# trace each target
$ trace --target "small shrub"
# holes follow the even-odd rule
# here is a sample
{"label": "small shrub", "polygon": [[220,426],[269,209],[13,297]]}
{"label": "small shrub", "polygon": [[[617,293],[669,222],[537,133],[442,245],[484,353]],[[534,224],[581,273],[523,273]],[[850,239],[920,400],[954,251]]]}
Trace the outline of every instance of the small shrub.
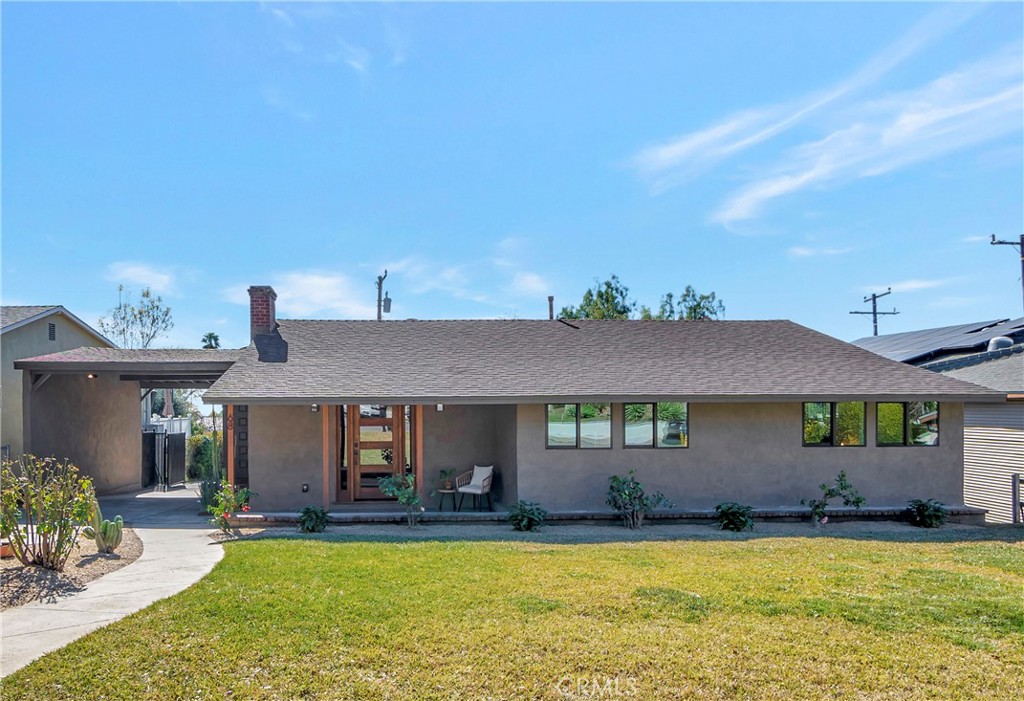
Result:
{"label": "small shrub", "polygon": [[237,488],[225,480],[221,483],[220,488],[213,497],[212,502],[207,508],[212,517],[210,523],[217,526],[221,531],[226,533],[230,531],[229,519],[234,512],[248,512],[250,508],[248,503],[251,497],[257,495],[248,488]]}
{"label": "small shrub", "polygon": [[328,512],[322,508],[310,505],[305,507],[300,511],[299,524],[300,531],[304,533],[319,533],[324,531],[328,523]]}
{"label": "small shrub", "polygon": [[9,540],[15,557],[26,566],[38,566],[57,571],[62,571],[83,527],[89,522],[93,512],[94,492],[91,479],[79,476],[78,467],[69,461],[59,461],[52,457],[40,458],[26,453],[17,460],[3,460],[0,466],[0,533]]}
{"label": "small shrub", "polygon": [[910,512],[910,520],[913,525],[925,528],[936,528],[944,524],[948,517],[948,513],[943,503],[932,499],[923,500],[915,499],[908,502],[908,509]]}
{"label": "small shrub", "polygon": [[800,504],[810,506],[812,521],[816,524],[823,524],[828,521],[825,513],[831,498],[842,498],[844,506],[851,506],[859,510],[866,500],[861,496],[848,480],[845,471],[840,471],[833,485],[823,483],[819,486],[822,491],[822,497],[818,499],[802,500]]}
{"label": "small shrub", "polygon": [[406,507],[408,525],[411,528],[415,526],[419,515],[424,509],[418,507],[420,503],[420,497],[416,488],[414,474],[401,474],[378,478],[378,486],[385,495],[396,499],[398,503]]}
{"label": "small shrub", "polygon": [[660,492],[650,495],[646,494],[641,483],[635,479],[635,470],[630,470],[626,476],[615,475],[611,476],[606,501],[623,519],[623,523],[627,528],[634,529],[641,528],[644,516],[659,506],[673,507],[672,503]]}
{"label": "small shrub", "polygon": [[743,505],[733,502],[719,503],[715,508],[716,515],[720,529],[738,532],[749,530],[753,530],[754,524],[752,516],[753,510],[751,506]]}
{"label": "small shrub", "polygon": [[548,514],[548,512],[538,504],[534,502],[520,500],[509,509],[508,519],[515,531],[534,531],[539,529]]}
{"label": "small shrub", "polygon": [[99,503],[93,498],[93,510],[90,525],[84,527],[82,533],[87,536],[94,539],[99,553],[106,554],[112,554],[122,541],[123,529],[123,518],[119,515],[112,521],[103,518]]}

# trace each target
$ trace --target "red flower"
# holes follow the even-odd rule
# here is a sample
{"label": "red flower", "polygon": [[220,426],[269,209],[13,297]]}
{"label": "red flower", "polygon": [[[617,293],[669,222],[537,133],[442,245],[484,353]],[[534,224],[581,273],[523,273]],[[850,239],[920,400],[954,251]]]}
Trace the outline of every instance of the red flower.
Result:
{"label": "red flower", "polygon": [[250,511],[250,506],[247,504],[246,504],[242,506],[242,510],[243,512],[247,512]]}
{"label": "red flower", "polygon": [[226,519],[230,518],[230,514],[229,512],[226,512],[223,514],[223,518]]}

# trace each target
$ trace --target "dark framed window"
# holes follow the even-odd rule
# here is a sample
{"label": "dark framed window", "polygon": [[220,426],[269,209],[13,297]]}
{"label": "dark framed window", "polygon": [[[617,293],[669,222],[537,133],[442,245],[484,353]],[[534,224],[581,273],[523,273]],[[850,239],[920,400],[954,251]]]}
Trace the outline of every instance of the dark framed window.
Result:
{"label": "dark framed window", "polygon": [[688,448],[688,404],[684,402],[662,402],[660,403],[632,403],[624,404],[624,447],[629,448]]}
{"label": "dark framed window", "polygon": [[584,403],[580,404],[546,404],[546,447],[550,449],[580,448],[584,449],[603,448],[611,448],[611,405],[606,403]]}
{"label": "dark framed window", "polygon": [[876,442],[878,446],[939,446],[939,402],[926,402],[881,402],[876,405]]}
{"label": "dark framed window", "polygon": [[864,402],[808,402],[803,404],[803,446],[850,447],[865,446],[866,422],[866,406]]}

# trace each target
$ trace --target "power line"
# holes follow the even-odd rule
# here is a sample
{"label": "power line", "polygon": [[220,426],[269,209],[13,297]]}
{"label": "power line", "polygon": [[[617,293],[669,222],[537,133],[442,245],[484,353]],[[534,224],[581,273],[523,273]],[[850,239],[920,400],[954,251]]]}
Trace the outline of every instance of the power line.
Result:
{"label": "power line", "polygon": [[885,311],[879,312],[877,309],[877,300],[882,297],[889,295],[892,291],[890,286],[886,292],[880,294],[874,293],[868,296],[864,297],[864,303],[871,301],[872,307],[871,311],[851,311],[850,314],[866,315],[870,314],[872,316],[873,328],[873,335],[878,337],[878,316],[883,315],[895,315],[900,313],[894,307],[892,311]]}
{"label": "power line", "polygon": [[1022,275],[1021,274],[1022,294],[1024,294],[1024,234],[1021,234],[1019,242],[997,240],[994,234],[991,236],[990,245],[1009,245],[1017,248],[1020,255]]}

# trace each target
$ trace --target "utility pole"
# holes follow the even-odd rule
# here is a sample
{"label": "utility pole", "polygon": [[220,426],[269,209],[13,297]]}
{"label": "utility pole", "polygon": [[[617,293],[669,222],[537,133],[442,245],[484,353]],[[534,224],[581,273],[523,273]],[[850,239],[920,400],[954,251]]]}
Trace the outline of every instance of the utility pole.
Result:
{"label": "utility pole", "polygon": [[850,314],[871,315],[873,323],[873,335],[878,337],[878,316],[883,315],[895,315],[899,313],[894,307],[892,311],[887,311],[879,312],[877,309],[877,300],[882,297],[891,294],[891,286],[886,292],[879,294],[873,293],[869,296],[864,297],[864,303],[870,301],[872,305],[871,311],[851,311]]}
{"label": "utility pole", "polygon": [[1022,295],[1024,295],[1024,234],[1021,234],[1019,242],[997,240],[994,234],[991,236],[990,245],[1007,245],[1016,247],[1020,255],[1021,265],[1021,273]]}
{"label": "utility pole", "polygon": [[377,287],[377,319],[378,321],[382,320],[382,313],[390,313],[391,301],[392,301],[385,291],[382,298],[383,283],[388,274],[387,270],[385,268],[384,274],[377,277],[376,285]]}

